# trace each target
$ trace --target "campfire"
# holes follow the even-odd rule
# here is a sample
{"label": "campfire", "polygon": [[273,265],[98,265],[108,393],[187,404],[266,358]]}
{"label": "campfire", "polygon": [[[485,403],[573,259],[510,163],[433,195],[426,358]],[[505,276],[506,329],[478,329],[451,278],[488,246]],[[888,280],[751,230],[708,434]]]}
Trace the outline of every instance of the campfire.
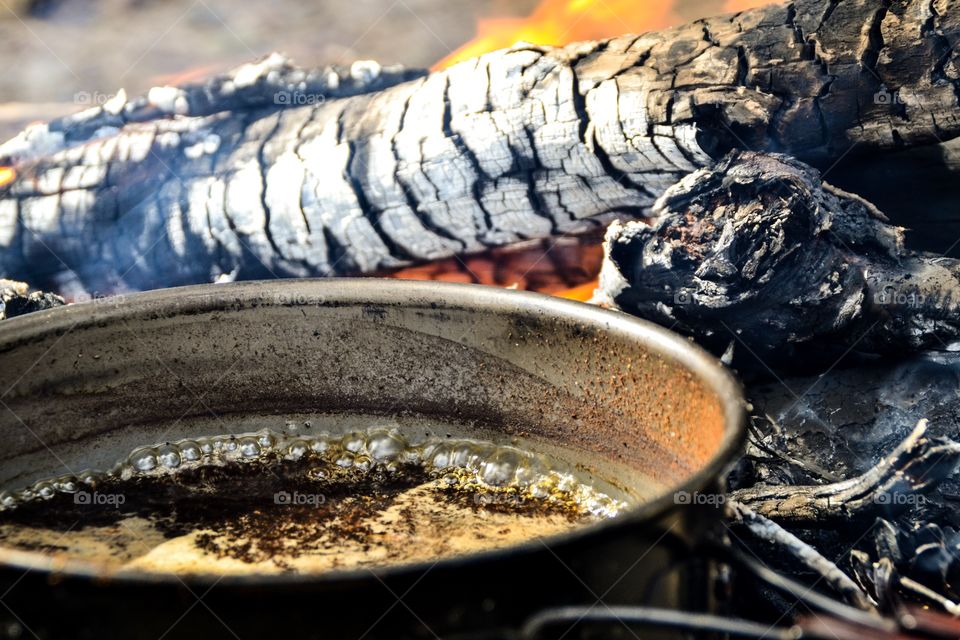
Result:
{"label": "campfire", "polygon": [[[29,124],[0,146],[0,346],[23,369],[9,376],[10,430],[26,428],[37,441],[15,441],[0,506],[0,552],[52,554],[101,542],[66,522],[86,512],[70,498],[80,486],[138,497],[134,537],[123,518],[97,520],[117,560],[109,569],[166,572],[227,558],[228,571],[290,574],[366,568],[369,551],[387,549],[386,568],[468,556],[630,519],[631,509],[661,503],[634,486],[662,474],[682,528],[684,552],[646,537],[658,564],[626,589],[545,596],[529,607],[498,610],[479,591],[464,597],[449,637],[475,632],[483,605],[505,638],[648,629],[761,637],[922,639],[960,637],[960,538],[958,532],[960,269],[953,234],[960,105],[960,8],[945,0],[655,1],[541,0],[524,15],[493,13],[479,20],[475,37],[421,68],[358,59],[307,68],[278,52],[209,74],[206,66],[136,95],[121,91],[80,111]],[[266,419],[298,404],[284,428],[160,438],[145,387],[136,387],[137,409],[121,395],[154,338],[125,339],[115,370],[61,349],[104,344],[117,328],[166,334],[203,394],[179,408],[176,387],[158,382],[156,392],[191,420],[242,410]],[[279,488],[291,496],[307,485],[341,497],[369,490],[370,499],[326,505],[325,512],[348,547],[318,543],[314,506],[302,510],[289,528],[253,503]],[[209,369],[227,365],[209,349],[232,336],[220,323],[235,322],[277,380],[238,379],[234,395],[219,395]],[[36,451],[74,455],[65,427],[32,427],[46,415],[74,419],[76,440],[104,448],[95,471],[53,477],[26,468]],[[302,432],[315,420],[300,400],[356,410],[359,398],[372,415],[399,413],[396,430]],[[258,477],[242,516],[183,513],[192,495],[242,492],[244,444],[280,484]],[[204,540],[189,562],[130,553],[131,539],[187,538]],[[428,429],[418,441],[399,404],[457,419]],[[325,364],[343,380],[328,388],[302,346],[322,335]],[[302,460],[361,471],[333,489],[331,476],[281,464]],[[575,574],[594,561],[584,540],[554,555]],[[660,602],[657,581],[676,571],[684,596]],[[433,510],[434,490],[445,482],[470,489]],[[522,526],[505,514],[520,503],[543,521]],[[445,509],[454,509],[477,537],[466,544]],[[678,556],[688,556],[710,588],[697,587]],[[747,440],[734,465],[723,457],[737,448],[744,408]],[[315,387],[282,370],[285,361],[310,371]],[[136,423],[158,438],[152,445],[123,431]],[[100,434],[78,397],[105,413]],[[175,491],[159,479],[164,466],[180,469]],[[76,375],[40,364],[52,360],[75,361]],[[642,523],[667,536],[663,513]],[[387,280],[485,285],[463,289]],[[383,460],[373,452],[383,445],[401,447]],[[484,482],[509,467],[511,482]],[[139,295],[186,284],[205,288]],[[344,279],[299,287],[302,278]],[[210,536],[219,521],[234,538]],[[562,459],[567,444],[583,458]]]}

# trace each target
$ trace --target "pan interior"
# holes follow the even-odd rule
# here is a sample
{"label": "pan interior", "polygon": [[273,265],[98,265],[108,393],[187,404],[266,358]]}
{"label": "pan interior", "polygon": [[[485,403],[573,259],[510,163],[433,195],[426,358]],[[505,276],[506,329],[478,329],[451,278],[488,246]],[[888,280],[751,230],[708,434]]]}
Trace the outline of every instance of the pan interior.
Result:
{"label": "pan interior", "polygon": [[[47,550],[63,558],[99,565],[104,571],[223,575],[306,574],[433,561],[559,534],[586,524],[618,516],[633,500],[632,496],[577,466],[527,447],[516,437],[509,444],[452,435],[450,425],[430,425],[422,419],[386,424],[384,418],[368,417],[366,429],[330,430],[325,415],[284,423],[282,428],[228,435],[200,436],[139,447],[108,470],[59,474],[18,492],[5,492],[0,520],[0,542],[19,550]],[[264,416],[262,424],[278,421]]]}
{"label": "pan interior", "polygon": [[[11,445],[0,455],[0,486],[15,491],[45,478],[82,475],[85,469],[109,470],[141,446],[245,433],[255,440],[265,433],[284,444],[318,434],[341,440],[351,433],[389,433],[415,448],[450,442],[475,442],[493,451],[510,449],[539,457],[617,507],[600,515],[629,514],[707,470],[734,438],[733,413],[723,394],[737,394],[709,360],[680,342],[613,314],[539,297],[466,287],[400,283],[327,281],[199,287],[135,296],[117,306],[78,306],[0,327],[0,349],[11,366],[0,373],[10,411],[0,419],[0,431]],[[531,533],[527,538],[570,530],[570,513],[556,513],[567,525]],[[29,552],[47,557],[56,554],[55,544]],[[585,517],[573,524],[584,527],[593,519]],[[490,521],[496,510],[480,509]],[[501,535],[504,544],[522,541]]]}

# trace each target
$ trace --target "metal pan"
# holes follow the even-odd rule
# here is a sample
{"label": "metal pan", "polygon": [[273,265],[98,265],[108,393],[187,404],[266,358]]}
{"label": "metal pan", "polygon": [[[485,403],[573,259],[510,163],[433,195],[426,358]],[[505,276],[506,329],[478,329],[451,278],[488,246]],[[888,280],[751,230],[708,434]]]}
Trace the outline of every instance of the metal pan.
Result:
{"label": "metal pan", "polygon": [[[709,607],[708,566],[690,562],[690,549],[718,524],[719,501],[695,499],[712,493],[741,450],[744,437],[744,402],[738,383],[713,357],[671,332],[625,315],[545,296],[476,286],[387,280],[329,279],[258,282],[178,288],[85,303],[11,319],[0,324],[0,439],[0,487],[12,488],[70,469],[106,467],[139,444],[209,433],[231,433],[290,417],[319,416],[333,429],[349,427],[360,416],[380,416],[401,425],[443,424],[450,433],[505,442],[521,439],[526,447],[559,456],[630,491],[644,483],[645,498],[623,516],[549,538],[430,563],[314,575],[191,577],[152,573],[110,573],[95,564],[66,560],[53,551],[18,551],[0,547],[0,589],[8,620],[44,637],[254,637],[297,632],[299,637],[483,637],[464,632],[506,633],[542,607],[597,602],[696,608]],[[649,479],[660,488],[651,496]]]}

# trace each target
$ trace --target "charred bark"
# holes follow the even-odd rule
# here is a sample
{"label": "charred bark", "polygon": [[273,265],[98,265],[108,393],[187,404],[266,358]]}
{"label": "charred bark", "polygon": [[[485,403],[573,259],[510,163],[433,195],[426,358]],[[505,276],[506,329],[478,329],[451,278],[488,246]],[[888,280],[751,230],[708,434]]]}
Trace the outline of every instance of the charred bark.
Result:
{"label": "charred bark", "polygon": [[159,88],[130,103],[122,95],[105,107],[30,129],[0,148],[0,161],[13,166],[18,177],[0,191],[0,272],[58,286],[71,278],[90,290],[134,289],[223,278],[367,273],[525,239],[585,230],[615,215],[642,215],[666,187],[734,147],[783,152],[811,162],[830,162],[851,150],[888,150],[946,139],[960,132],[956,43],[960,40],[960,9],[946,0],[799,0],[794,3],[700,21],[676,29],[554,49],[529,46],[494,53],[429,76],[366,65],[346,71],[300,72],[274,57],[199,87]]}
{"label": "charred bark", "polygon": [[902,229],[888,224],[882,214],[866,201],[822,183],[816,170],[783,155],[735,152],[713,167],[695,172],[667,191],[652,210],[659,218],[652,227],[637,221],[611,225],[606,240],[606,258],[600,280],[600,298],[624,310],[690,334],[719,353],[731,348],[742,367],[794,369],[829,365],[851,351],[879,354],[905,352],[944,344],[960,336],[960,261],[904,249]]}
{"label": "charred bark", "polygon": [[843,190],[857,194],[871,202],[880,204],[892,223],[905,228],[906,245],[910,248],[960,258],[960,183],[960,140],[955,139],[943,144],[909,148],[898,152],[860,157],[848,156],[824,173],[825,179]]}

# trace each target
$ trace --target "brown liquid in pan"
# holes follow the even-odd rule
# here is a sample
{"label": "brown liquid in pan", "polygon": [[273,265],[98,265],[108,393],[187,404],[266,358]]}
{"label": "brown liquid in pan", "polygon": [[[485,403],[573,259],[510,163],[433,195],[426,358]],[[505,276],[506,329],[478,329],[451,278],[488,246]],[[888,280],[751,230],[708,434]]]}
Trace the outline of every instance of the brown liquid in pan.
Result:
{"label": "brown liquid in pan", "polygon": [[436,440],[412,444],[395,432],[375,429],[367,432],[297,439],[272,432],[191,440],[139,449],[109,472],[65,476],[34,484],[30,489],[1,496],[5,509],[0,515],[0,545],[92,562],[118,571],[139,570],[184,574],[311,573],[427,561],[529,541],[614,516],[627,506],[624,500],[599,491],[575,471],[560,462],[512,447],[471,440]]}

